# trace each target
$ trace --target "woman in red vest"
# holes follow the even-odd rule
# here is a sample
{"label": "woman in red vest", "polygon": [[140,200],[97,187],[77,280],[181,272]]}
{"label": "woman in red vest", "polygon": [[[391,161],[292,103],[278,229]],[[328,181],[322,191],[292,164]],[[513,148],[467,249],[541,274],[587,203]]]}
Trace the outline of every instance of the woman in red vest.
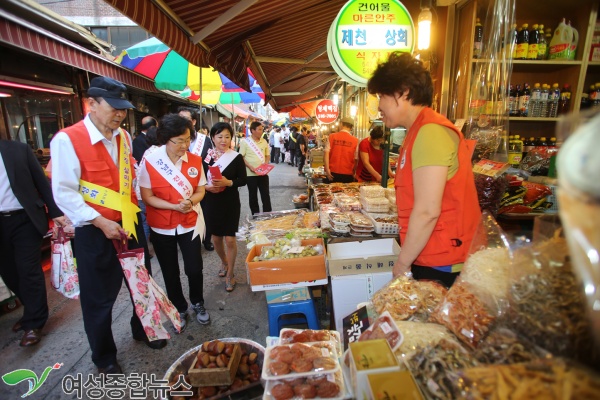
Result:
{"label": "woman in red vest", "polygon": [[[382,146],[385,140],[383,128],[380,126],[375,126],[370,132],[369,137],[360,141],[358,150],[359,152],[358,164],[355,178],[360,182],[381,182],[382,176],[383,160],[384,152]],[[393,178],[394,176],[390,168],[387,175]]]}
{"label": "woman in red vest", "polygon": [[204,233],[204,223],[199,203],[204,198],[206,181],[200,157],[189,152],[190,134],[193,129],[191,121],[176,114],[167,114],[160,121],[157,133],[158,140],[161,146],[150,154],[145,155],[144,160],[139,169],[139,184],[142,198],[147,208],[147,222],[151,229],[151,238],[157,259],[162,271],[168,296],[178,310],[182,320],[182,332],[188,322],[188,304],[183,294],[180,278],[177,245],[180,249],[189,286],[189,298],[199,324],[209,324],[210,317],[204,306],[203,289],[203,264],[201,254],[201,237]]}
{"label": "woman in red vest", "polygon": [[439,280],[447,286],[451,286],[461,270],[481,216],[471,165],[471,153],[461,132],[446,118],[431,109],[433,90],[432,77],[421,62],[407,53],[396,52],[391,54],[386,62],[379,65],[368,83],[368,92],[379,96],[379,110],[385,125],[391,128],[402,127],[407,128],[407,135],[400,150],[395,182],[401,245],[402,249],[393,270],[394,276],[411,272],[415,279]]}

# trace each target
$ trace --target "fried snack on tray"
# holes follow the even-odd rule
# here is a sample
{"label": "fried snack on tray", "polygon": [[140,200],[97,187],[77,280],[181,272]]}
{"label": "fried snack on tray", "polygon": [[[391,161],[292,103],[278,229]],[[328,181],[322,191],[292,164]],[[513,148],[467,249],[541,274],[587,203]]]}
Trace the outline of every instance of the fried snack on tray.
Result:
{"label": "fried snack on tray", "polygon": [[437,283],[429,281],[417,281],[411,278],[404,276],[398,276],[374,294],[371,301],[375,310],[379,314],[388,311],[394,320],[412,320],[427,321],[429,314],[438,306],[448,291],[443,286]]}
{"label": "fried snack on tray", "polygon": [[477,347],[478,343],[486,336],[496,318],[487,308],[480,298],[474,295],[468,283],[463,282],[459,282],[454,284],[445,297],[430,317],[431,321],[444,325],[458,337],[461,341],[474,348]]}
{"label": "fried snack on tray", "polygon": [[297,224],[298,215],[292,214],[294,215],[288,215],[267,220],[253,222],[255,231],[269,230],[274,229],[286,230],[290,230],[303,226],[298,226],[302,224]]}
{"label": "fried snack on tray", "polygon": [[308,212],[304,214],[303,221],[304,227],[309,228],[315,228],[319,227],[320,223],[320,219],[318,210],[314,212]]}
{"label": "fried snack on tray", "polygon": [[462,347],[456,340],[441,340],[436,346],[428,346],[416,352],[414,356],[407,360],[409,368],[419,385],[422,391],[426,394],[426,398],[446,400],[453,400],[458,398],[459,391],[453,383],[456,379],[458,371],[464,369],[478,366],[478,363],[467,350]]}
{"label": "fried snack on tray", "polygon": [[457,381],[460,392],[460,397],[470,399],[526,400],[537,399],[551,400],[574,399],[600,399],[600,378],[592,372],[559,359],[552,360],[541,360],[529,363],[471,368],[460,372],[460,377]]}

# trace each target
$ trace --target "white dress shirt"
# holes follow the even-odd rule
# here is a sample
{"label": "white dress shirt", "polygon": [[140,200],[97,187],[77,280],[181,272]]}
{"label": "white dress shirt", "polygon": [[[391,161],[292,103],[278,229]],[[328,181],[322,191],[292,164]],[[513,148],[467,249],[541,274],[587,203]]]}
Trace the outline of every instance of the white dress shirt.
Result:
{"label": "white dress shirt", "polygon": [[[79,183],[81,176],[81,167],[71,140],[65,132],[60,131],[53,138],[50,144],[51,152],[51,157],[53,161],[52,172],[52,188],[54,199],[57,205],[72,222],[74,226],[79,227],[91,224],[92,220],[101,215],[100,213],[86,203],[79,191]],[[116,139],[120,132],[119,128],[113,131],[112,140],[107,140],[91,121],[88,113],[83,121],[90,137],[92,145],[102,142],[114,162],[118,166],[118,155],[119,147]]]}
{"label": "white dress shirt", "polygon": [[[195,226],[186,228],[179,224],[176,228],[170,229],[161,229],[150,226],[151,229],[157,233],[164,235],[174,236],[176,233],[179,235],[195,230]],[[147,161],[140,166],[138,173],[138,180],[140,188],[144,188],[151,189],[151,182],[147,167]],[[183,162],[188,162],[188,156],[187,152],[174,164],[176,168],[181,171]],[[200,166],[200,171],[203,173],[197,186],[204,186],[207,182],[202,166]],[[157,154],[161,152],[167,157],[166,152],[166,146],[161,146],[157,151],[156,149]]]}
{"label": "white dress shirt", "polygon": [[23,208],[12,190],[7,174],[6,168],[1,154],[0,155],[0,211],[3,212],[14,211],[19,210]]}

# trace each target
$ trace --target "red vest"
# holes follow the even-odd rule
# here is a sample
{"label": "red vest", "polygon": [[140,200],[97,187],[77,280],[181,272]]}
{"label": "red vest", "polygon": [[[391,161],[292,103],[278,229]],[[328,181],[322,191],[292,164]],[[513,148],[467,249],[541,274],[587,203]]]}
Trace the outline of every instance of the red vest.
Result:
{"label": "red vest", "polygon": [[[112,159],[102,142],[98,142],[92,145],[88,131],[83,121],[80,121],[75,124],[62,130],[68,135],[73,145],[76,154],[79,160],[81,171],[81,179],[118,192],[120,191],[119,178],[119,170]],[[102,216],[110,220],[118,222],[122,220],[121,212],[98,205],[86,202],[86,204],[98,211]],[[130,153],[131,176],[129,182],[133,182],[135,175],[134,166],[136,161]],[[131,194],[131,200],[133,204],[137,205],[137,198],[132,187]],[[123,136],[125,135],[124,129],[123,134],[117,135],[117,145],[119,148]],[[131,150],[131,142],[129,141],[129,147]]]}
{"label": "red vest", "polygon": [[425,247],[414,262],[416,265],[433,267],[457,264],[465,262],[476,229],[480,221],[481,214],[474,182],[471,160],[471,152],[467,147],[467,143],[462,134],[449,120],[429,108],[424,108],[418,116],[408,132],[400,152],[400,158],[395,180],[398,215],[401,243],[405,240],[408,228],[409,218],[414,206],[414,196],[412,162],[412,152],[414,143],[419,131],[424,124],[434,123],[452,129],[460,138],[458,150],[458,158],[459,166],[455,175],[446,182],[441,205],[442,210],[431,236]]}
{"label": "red vest", "polygon": [[[146,206],[147,216],[147,222],[150,227],[161,229],[173,229],[180,225],[186,228],[195,226],[198,214],[193,211],[185,214],[177,211],[155,208],[149,205]],[[152,192],[158,197],[173,204],[178,204],[182,196],[150,163],[146,162],[146,166],[150,179]],[[203,169],[202,165],[201,158],[187,151],[188,162],[182,162],[182,167],[181,171],[191,185],[194,191],[199,184]],[[194,178],[188,174],[190,168],[195,168],[197,173]]]}
{"label": "red vest", "polygon": [[354,137],[349,133],[345,131],[341,131],[330,135],[329,138],[330,153],[329,158],[329,166],[330,172],[347,175],[352,175],[354,171],[356,148],[359,142],[358,138]]}

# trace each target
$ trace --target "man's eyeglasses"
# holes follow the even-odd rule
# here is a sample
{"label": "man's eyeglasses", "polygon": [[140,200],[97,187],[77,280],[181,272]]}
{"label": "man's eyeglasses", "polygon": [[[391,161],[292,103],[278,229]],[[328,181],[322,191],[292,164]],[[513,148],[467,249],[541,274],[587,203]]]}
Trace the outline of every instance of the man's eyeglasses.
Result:
{"label": "man's eyeglasses", "polygon": [[170,142],[178,146],[185,145],[189,145],[191,142],[191,138],[188,137],[187,139],[183,140],[174,141],[171,139],[169,139]]}

